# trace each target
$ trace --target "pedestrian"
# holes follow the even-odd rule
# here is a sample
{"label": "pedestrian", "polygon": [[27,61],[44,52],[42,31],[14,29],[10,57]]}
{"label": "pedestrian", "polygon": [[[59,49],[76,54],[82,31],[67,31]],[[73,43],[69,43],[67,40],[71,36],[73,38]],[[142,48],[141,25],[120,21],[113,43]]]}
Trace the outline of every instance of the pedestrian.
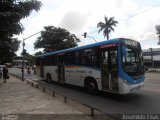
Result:
{"label": "pedestrian", "polygon": [[8,70],[6,67],[3,67],[3,75],[4,83],[6,83],[6,80],[9,79]]}
{"label": "pedestrian", "polygon": [[34,72],[34,76],[36,73],[36,65],[33,65]]}
{"label": "pedestrian", "polygon": [[27,68],[28,75],[29,74],[30,74],[31,69],[29,65]]}

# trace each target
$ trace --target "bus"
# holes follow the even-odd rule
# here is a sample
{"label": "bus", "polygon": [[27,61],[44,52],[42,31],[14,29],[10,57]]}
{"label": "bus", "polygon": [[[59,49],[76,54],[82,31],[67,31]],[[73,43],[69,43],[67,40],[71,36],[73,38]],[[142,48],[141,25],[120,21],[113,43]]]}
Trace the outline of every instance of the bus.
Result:
{"label": "bus", "polygon": [[65,83],[78,86],[83,87],[89,92],[92,93],[98,90],[101,91],[111,92],[121,94],[126,94],[131,92],[136,91],[144,86],[144,78],[145,80],[144,72],[144,68],[142,52],[140,43],[134,40],[123,38],[117,38],[115,39],[107,40],[100,42],[83,46],[71,48],[53,52],[47,53],[36,57],[36,71],[37,75],[43,78],[47,81],[54,81],[62,83]]}

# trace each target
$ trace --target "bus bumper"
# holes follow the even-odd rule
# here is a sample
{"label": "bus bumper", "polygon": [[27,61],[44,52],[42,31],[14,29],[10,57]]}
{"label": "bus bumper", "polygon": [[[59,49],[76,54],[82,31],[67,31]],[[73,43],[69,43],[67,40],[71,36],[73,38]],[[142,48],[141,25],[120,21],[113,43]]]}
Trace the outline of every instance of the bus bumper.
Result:
{"label": "bus bumper", "polygon": [[119,84],[120,82],[119,86],[119,90],[120,94],[126,94],[137,91],[138,90],[144,87],[144,82],[143,82],[136,84],[129,84],[126,82],[124,81],[126,80],[119,79]]}

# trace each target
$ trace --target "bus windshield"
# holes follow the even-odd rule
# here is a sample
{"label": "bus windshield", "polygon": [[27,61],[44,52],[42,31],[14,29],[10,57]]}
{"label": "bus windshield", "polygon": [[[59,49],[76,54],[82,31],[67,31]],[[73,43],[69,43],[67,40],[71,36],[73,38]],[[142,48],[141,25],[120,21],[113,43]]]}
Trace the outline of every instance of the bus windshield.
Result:
{"label": "bus windshield", "polygon": [[128,74],[133,76],[140,75],[144,73],[143,61],[142,52],[140,46],[141,45],[136,46],[130,45],[126,45],[121,47],[123,48],[122,50],[123,56],[122,61],[123,63],[123,67],[126,73],[128,73]]}

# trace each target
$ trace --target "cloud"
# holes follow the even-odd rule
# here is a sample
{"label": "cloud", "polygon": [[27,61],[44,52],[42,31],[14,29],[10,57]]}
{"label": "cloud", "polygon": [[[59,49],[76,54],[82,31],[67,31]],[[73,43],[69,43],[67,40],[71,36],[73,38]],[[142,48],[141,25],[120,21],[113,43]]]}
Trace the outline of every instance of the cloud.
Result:
{"label": "cloud", "polygon": [[[140,9],[138,10],[140,11],[135,13],[137,14],[134,14],[123,22],[119,22],[119,23],[117,27],[115,35],[112,36],[115,37],[116,35],[116,37],[120,36],[129,37],[136,40],[141,41],[145,40],[147,39],[147,35],[150,34],[154,35],[155,36],[156,31],[155,30],[155,25],[159,23],[160,19],[159,12],[157,11],[160,11],[160,7],[156,7],[152,8],[154,7],[147,8],[149,7]],[[158,38],[154,37],[152,35],[152,39],[156,39]]]}
{"label": "cloud", "polygon": [[83,14],[79,12],[74,11],[70,11],[66,13],[62,19],[59,25],[60,27],[65,28],[70,31],[75,33],[79,33],[83,31],[87,22],[88,22],[88,19],[90,15],[86,14]]}
{"label": "cloud", "polygon": [[[76,33],[75,34],[82,39],[80,45],[88,44],[94,42],[92,39],[87,39],[82,38],[82,34],[85,32],[97,39],[103,40],[104,38],[102,33],[98,34],[97,23],[104,20],[104,16],[110,17],[114,17],[119,22],[116,28],[115,26],[115,32],[110,33],[110,38],[124,37],[131,38],[137,40],[142,42],[140,43],[146,42],[143,45],[147,47],[147,40],[151,39],[148,35],[156,33],[155,29],[155,25],[159,24],[160,18],[159,14],[160,8],[159,6],[151,6],[149,5],[145,6],[139,5],[138,1],[132,0],[109,0],[111,1],[105,0],[64,0],[40,0],[43,5],[40,11],[36,12],[32,12],[32,14],[27,18],[21,21],[25,28],[25,30],[22,35],[18,36],[21,40],[24,38],[29,36],[43,29],[44,26],[52,25],[57,27],[61,27],[67,29],[72,33]],[[31,54],[33,51],[33,45],[38,35],[34,37],[26,40],[26,48]],[[153,40],[158,38],[152,36]],[[152,41],[155,42],[156,40]]]}
{"label": "cloud", "polygon": [[[157,39],[148,38],[150,39],[146,39],[142,41],[140,41],[142,48],[143,49],[156,48],[160,48],[158,44],[157,45],[158,41]],[[146,45],[146,43],[147,43],[147,44]]]}

